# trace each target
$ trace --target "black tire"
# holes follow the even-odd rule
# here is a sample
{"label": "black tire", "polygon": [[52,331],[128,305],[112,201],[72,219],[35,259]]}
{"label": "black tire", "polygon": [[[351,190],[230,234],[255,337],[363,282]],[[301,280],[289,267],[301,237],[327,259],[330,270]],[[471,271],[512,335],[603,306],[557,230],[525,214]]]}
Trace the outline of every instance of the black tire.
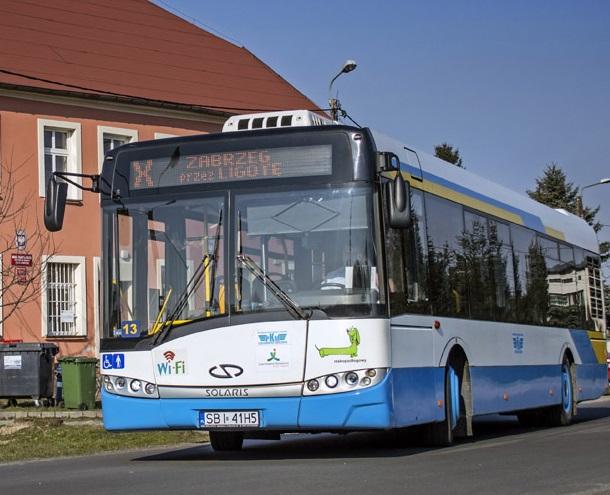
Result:
{"label": "black tire", "polygon": [[574,376],[572,363],[565,357],[562,364],[561,403],[560,404],[544,410],[544,423],[551,427],[567,426],[571,424],[574,416],[575,405],[574,386]]}
{"label": "black tire", "polygon": [[238,451],[242,449],[244,437],[242,432],[211,431],[210,431],[209,434],[211,445],[214,451]]}
{"label": "black tire", "polygon": [[426,445],[438,447],[441,446],[448,446],[452,444],[454,439],[453,430],[456,425],[452,425],[451,418],[453,413],[451,396],[450,371],[450,365],[448,365],[445,370],[445,390],[444,399],[445,407],[445,419],[441,422],[432,423],[424,426],[424,441]]}

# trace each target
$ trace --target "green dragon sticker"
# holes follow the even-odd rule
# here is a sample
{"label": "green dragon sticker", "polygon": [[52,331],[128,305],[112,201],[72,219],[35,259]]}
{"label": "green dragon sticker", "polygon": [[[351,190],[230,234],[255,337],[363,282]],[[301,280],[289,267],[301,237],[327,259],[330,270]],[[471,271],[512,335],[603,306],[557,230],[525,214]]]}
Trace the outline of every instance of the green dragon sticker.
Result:
{"label": "green dragon sticker", "polygon": [[358,356],[358,347],[360,343],[360,335],[358,329],[353,326],[346,330],[348,337],[349,337],[350,345],[346,347],[326,347],[320,348],[316,347],[319,353],[320,357],[324,357],[334,355],[347,355],[353,358]]}

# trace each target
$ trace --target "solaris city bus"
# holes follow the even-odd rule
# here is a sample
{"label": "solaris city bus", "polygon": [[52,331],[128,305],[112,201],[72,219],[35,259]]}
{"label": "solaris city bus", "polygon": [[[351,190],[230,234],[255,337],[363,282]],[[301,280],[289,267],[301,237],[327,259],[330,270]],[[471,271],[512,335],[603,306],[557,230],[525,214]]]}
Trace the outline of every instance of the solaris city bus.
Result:
{"label": "solaris city bus", "polygon": [[[449,444],[456,435],[472,435],[472,416],[494,413],[515,413],[524,424],[570,424],[578,402],[599,397],[607,387],[604,309],[597,238],[586,222],[564,211],[552,209],[477,176],[366,129],[341,125],[305,111],[235,116],[228,120],[222,133],[128,144],[107,153],[101,176],[91,176],[93,190],[101,193],[103,258],[103,334],[100,343],[104,424],[107,430],[172,429],[208,429],[215,450],[240,450],[244,437],[272,437],[287,432],[343,432],[374,429],[392,430],[420,424],[430,443]],[[51,231],[62,227],[68,174],[56,172],[48,183],[44,220]]]}

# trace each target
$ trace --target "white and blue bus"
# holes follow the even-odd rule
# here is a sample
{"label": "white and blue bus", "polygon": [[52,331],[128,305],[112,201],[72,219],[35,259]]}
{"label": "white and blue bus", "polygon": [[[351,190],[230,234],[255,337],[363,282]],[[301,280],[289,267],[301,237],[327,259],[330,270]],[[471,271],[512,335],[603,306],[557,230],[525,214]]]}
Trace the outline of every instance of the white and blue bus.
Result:
{"label": "white and blue bus", "polygon": [[[565,211],[554,210],[496,184],[364,128],[339,125],[303,110],[231,117],[222,133],[128,144],[107,153],[101,176],[93,176],[93,190],[101,193],[103,254],[103,334],[101,340],[103,422],[107,430],[208,429],[215,450],[240,450],[244,437],[273,437],[285,432],[342,432],[368,430],[395,430],[418,425],[432,444],[450,444],[455,436],[472,435],[472,416],[512,412],[525,424],[567,425],[574,418],[578,402],[599,397],[607,387],[605,323],[597,238],[589,225]],[[55,173],[48,184],[45,222],[52,231],[61,228],[67,174]]]}

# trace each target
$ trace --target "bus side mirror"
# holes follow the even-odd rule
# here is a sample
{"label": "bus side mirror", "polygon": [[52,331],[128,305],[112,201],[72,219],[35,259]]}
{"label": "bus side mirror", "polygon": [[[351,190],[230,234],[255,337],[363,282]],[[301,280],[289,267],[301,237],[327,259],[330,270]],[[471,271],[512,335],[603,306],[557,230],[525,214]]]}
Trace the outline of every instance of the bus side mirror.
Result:
{"label": "bus side mirror", "polygon": [[64,182],[58,182],[56,176],[52,174],[47,183],[44,207],[44,220],[45,226],[49,231],[54,232],[61,230],[63,223],[67,194],[68,184]]}
{"label": "bus side mirror", "polygon": [[389,209],[388,215],[390,227],[395,228],[405,228],[409,227],[411,221],[410,196],[410,185],[405,181],[400,172],[398,172],[393,181],[388,183],[388,193],[387,202]]}
{"label": "bus side mirror", "polygon": [[396,228],[405,228],[409,227],[411,220],[410,197],[410,184],[404,180],[400,168],[400,160],[398,156],[393,153],[387,152],[379,152],[377,156],[377,168],[379,173],[392,171],[396,174],[393,180],[386,182],[385,197],[388,208],[389,227]]}

